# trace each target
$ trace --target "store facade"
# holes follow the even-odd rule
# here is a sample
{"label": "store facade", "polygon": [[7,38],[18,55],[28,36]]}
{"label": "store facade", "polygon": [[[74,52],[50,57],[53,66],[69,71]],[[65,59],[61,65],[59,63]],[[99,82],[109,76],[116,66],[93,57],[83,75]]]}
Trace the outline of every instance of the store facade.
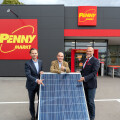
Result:
{"label": "store facade", "polygon": [[[50,65],[52,60],[56,59],[57,52],[61,51],[65,53],[65,60],[69,62],[70,69],[71,67],[71,50],[74,49],[85,49],[90,46],[94,48],[94,49],[98,49],[99,60],[105,63],[105,73],[107,74],[108,71],[107,66],[110,65],[120,65],[120,14],[119,16],[120,7],[96,7],[96,22],[91,25],[89,23],[86,25],[78,25],[78,17],[79,19],[78,11],[78,7],[66,7],[63,5],[22,5],[18,6],[12,5],[1,5],[0,8],[0,20],[10,21],[10,19],[18,20],[19,25],[15,29],[19,28],[23,26],[23,22],[20,21],[24,21],[24,26],[28,25],[29,24],[23,20],[36,20],[37,22],[36,34],[37,44],[36,48],[38,48],[39,56],[38,58],[43,60],[44,67],[44,71],[49,71]],[[27,58],[26,59],[22,58],[22,54],[20,59],[10,59],[10,57],[6,58],[7,59],[1,58],[4,56],[10,53],[4,53],[0,52],[1,57],[0,64],[0,76],[24,76],[24,63],[26,62]],[[75,70],[79,68],[79,58],[78,60],[79,53],[78,53],[76,54],[75,55]],[[7,12],[8,9],[12,10],[18,16],[16,16],[10,12]],[[2,31],[3,27],[2,29],[1,27],[0,34],[4,33],[8,34],[6,30]],[[21,52],[23,53],[28,55],[29,53],[27,50],[26,52]],[[9,28],[9,29],[13,30],[12,24]],[[92,17],[86,17],[90,18],[94,17],[95,12]],[[85,6],[85,7],[89,9],[89,6]],[[4,21],[3,24],[7,24]],[[3,42],[3,45],[5,45],[5,42]],[[19,51],[19,55],[20,53],[21,51]],[[11,45],[13,44],[8,44]]]}

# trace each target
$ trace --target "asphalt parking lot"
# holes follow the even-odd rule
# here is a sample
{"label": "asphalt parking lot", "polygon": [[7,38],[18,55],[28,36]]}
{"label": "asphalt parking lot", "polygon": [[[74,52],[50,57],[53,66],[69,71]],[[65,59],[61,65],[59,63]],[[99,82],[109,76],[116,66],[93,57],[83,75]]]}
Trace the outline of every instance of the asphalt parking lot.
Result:
{"label": "asphalt parking lot", "polygon": [[[0,77],[0,120],[30,120],[30,116],[28,108],[29,108],[28,96],[27,91],[25,87],[26,78],[24,77]],[[99,75],[98,80],[98,88],[97,88],[95,101],[96,107],[96,119],[94,120],[120,120],[120,82],[120,78],[116,77],[113,79],[112,77],[108,76],[100,77]],[[37,98],[36,96],[36,100],[37,102]]]}

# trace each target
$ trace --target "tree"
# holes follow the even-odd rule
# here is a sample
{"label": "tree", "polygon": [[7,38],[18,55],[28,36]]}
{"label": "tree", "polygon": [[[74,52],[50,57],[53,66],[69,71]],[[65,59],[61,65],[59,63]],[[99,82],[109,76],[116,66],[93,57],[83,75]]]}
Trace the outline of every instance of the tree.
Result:
{"label": "tree", "polygon": [[10,4],[17,5],[21,5],[19,4],[23,5],[23,3],[21,2],[18,1],[20,0],[3,0],[3,3],[1,4]]}

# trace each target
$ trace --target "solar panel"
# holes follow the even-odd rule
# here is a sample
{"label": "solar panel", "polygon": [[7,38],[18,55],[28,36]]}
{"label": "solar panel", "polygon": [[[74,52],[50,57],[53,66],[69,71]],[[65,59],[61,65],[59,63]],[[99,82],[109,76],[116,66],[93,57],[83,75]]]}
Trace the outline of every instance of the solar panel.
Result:
{"label": "solar panel", "polygon": [[81,75],[78,73],[68,73],[62,74],[48,73],[44,73],[41,77],[41,79],[44,79],[44,82],[45,86],[40,85],[40,89],[39,96],[40,96],[39,103],[39,111],[38,120],[89,120],[89,117],[87,108],[86,103],[83,86],[83,83],[76,81],[80,79]]}

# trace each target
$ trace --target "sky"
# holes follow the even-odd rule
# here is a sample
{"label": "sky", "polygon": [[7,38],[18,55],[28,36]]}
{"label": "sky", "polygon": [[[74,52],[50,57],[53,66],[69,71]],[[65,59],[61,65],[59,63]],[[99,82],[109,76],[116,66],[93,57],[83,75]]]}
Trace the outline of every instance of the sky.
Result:
{"label": "sky", "polygon": [[[90,6],[88,5],[93,6],[120,6],[120,0],[18,0],[21,2],[25,4],[29,4],[27,5],[34,4],[64,4],[66,6]],[[0,0],[0,2],[1,4],[3,0]]]}

